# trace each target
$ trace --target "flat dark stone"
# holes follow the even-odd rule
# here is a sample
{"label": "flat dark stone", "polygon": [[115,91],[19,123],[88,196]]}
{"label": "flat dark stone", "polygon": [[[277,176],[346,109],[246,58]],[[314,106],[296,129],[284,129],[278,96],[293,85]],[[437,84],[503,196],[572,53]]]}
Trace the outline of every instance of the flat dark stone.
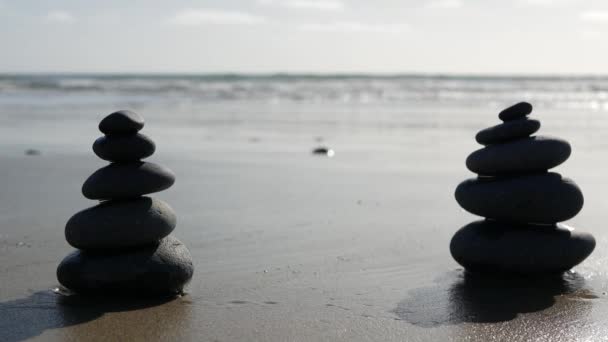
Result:
{"label": "flat dark stone", "polygon": [[99,124],[99,130],[103,133],[108,135],[136,133],[144,127],[144,121],[143,117],[133,111],[125,110],[120,110],[105,117]]}
{"label": "flat dark stone", "polygon": [[167,236],[157,245],[116,253],[96,253],[77,250],[67,256],[59,265],[57,271],[57,277],[60,283],[67,288],[77,293],[104,294],[161,295],[165,295],[181,293],[185,285],[191,278],[194,270],[190,253],[186,247],[178,240],[171,236]]}
{"label": "flat dark stone", "polygon": [[522,224],[510,224],[497,221],[481,220],[469,224],[460,229],[451,240],[450,249],[453,258],[466,269],[473,272],[494,273],[555,273],[567,271],[587,258],[595,248],[595,240],[592,235],[569,230],[559,225],[555,226],[533,226]]}
{"label": "flat dark stone", "polygon": [[41,155],[41,151],[36,149],[29,149],[25,150],[25,155],[30,156],[37,156]]}
{"label": "flat dark stone", "polygon": [[330,149],[326,147],[318,147],[314,149],[313,149],[312,153],[315,154],[326,154],[332,149]]}
{"label": "flat dark stone", "polygon": [[127,200],[117,200],[105,201],[98,205],[79,212],[70,218],[66,225],[65,234],[67,242],[74,247],[81,249],[120,249],[145,245],[155,244],[172,232],[176,224],[176,215],[170,206],[161,200],[147,197],[142,197],[137,199]]}
{"label": "flat dark stone", "polygon": [[562,178],[560,174],[554,173],[541,173],[543,174],[525,175],[516,177],[492,178],[476,178],[466,180],[458,185],[455,192],[456,200],[462,208],[473,214],[492,219],[529,223],[550,224],[565,221],[575,216],[582,208],[584,201],[583,194],[577,185],[570,179]]}
{"label": "flat dark stone", "polygon": [[507,108],[503,110],[499,113],[499,119],[503,121],[509,121],[518,119],[523,118],[531,113],[533,108],[531,104],[527,102],[521,102]]}
{"label": "flat dark stone", "polygon": [[136,161],[151,156],[155,151],[155,144],[151,139],[144,135],[137,132],[136,134],[103,136],[97,139],[93,145],[93,152],[102,159],[114,162],[121,162]]}
{"label": "flat dark stone", "polygon": [[559,165],[568,159],[571,153],[571,148],[569,143],[562,139],[550,137],[534,136],[535,137],[524,138],[505,143],[490,145],[471,153],[466,160],[466,165],[469,170],[480,175],[495,175],[515,173],[527,173],[539,171],[545,171]]}
{"label": "flat dark stone", "polygon": [[329,157],[333,157],[335,155],[335,151],[329,147],[321,146],[314,149],[313,149],[312,153],[315,155],[320,155]]}
{"label": "flat dark stone", "polygon": [[475,138],[478,143],[485,145],[496,144],[527,137],[538,131],[541,125],[540,121],[532,119],[522,119],[518,120],[508,121],[501,124],[484,129],[478,132]]}
{"label": "flat dark stone", "polygon": [[82,189],[82,193],[86,198],[103,200],[106,199],[117,199],[134,198],[139,196],[165,190],[174,184],[175,177],[172,171],[165,167],[149,162],[133,162],[129,163],[113,163],[94,172],[84,183]]}

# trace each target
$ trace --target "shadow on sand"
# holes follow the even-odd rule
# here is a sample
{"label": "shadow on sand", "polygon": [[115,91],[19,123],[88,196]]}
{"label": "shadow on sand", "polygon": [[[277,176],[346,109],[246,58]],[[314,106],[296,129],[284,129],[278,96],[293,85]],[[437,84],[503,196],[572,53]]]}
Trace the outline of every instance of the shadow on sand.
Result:
{"label": "shadow on sand", "polygon": [[32,293],[29,297],[4,302],[0,302],[0,341],[12,342],[25,340],[42,334],[45,330],[76,325],[97,319],[106,313],[136,310],[160,305],[176,299],[176,297],[164,298],[119,298],[93,297],[86,298],[76,295],[66,296],[58,294],[49,290]]}
{"label": "shadow on sand", "polygon": [[[527,277],[509,278],[497,276],[484,276],[472,274],[462,271],[453,271],[436,280],[437,286],[425,288],[415,289],[409,292],[409,297],[397,305],[393,312],[400,319],[415,325],[425,327],[431,327],[469,322],[478,323],[493,323],[509,321],[521,314],[537,312],[547,309],[557,304],[564,305],[564,301],[575,299],[593,299],[598,297],[585,287],[584,279],[576,273],[568,272],[562,275],[557,275],[542,277]],[[589,301],[582,300],[576,305],[589,306]],[[585,310],[570,310],[574,312],[580,312]]]}

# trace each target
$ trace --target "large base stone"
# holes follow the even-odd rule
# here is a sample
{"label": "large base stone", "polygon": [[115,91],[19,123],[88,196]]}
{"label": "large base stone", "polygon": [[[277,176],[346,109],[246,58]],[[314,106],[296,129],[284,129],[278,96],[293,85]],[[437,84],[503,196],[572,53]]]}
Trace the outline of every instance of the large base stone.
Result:
{"label": "large base stone", "polygon": [[568,270],[581,262],[591,254],[595,247],[595,239],[590,234],[571,231],[563,226],[557,225],[537,226],[522,224],[512,224],[488,220],[472,222],[460,229],[451,240],[450,247],[451,254],[455,260],[469,271],[493,273],[556,273]]}
{"label": "large base stone", "polygon": [[191,278],[193,274],[192,258],[187,248],[178,240],[171,235],[161,240],[160,244],[156,246],[140,248],[131,251],[107,254],[102,252],[87,252],[78,250],[67,256],[60,264],[57,270],[57,276],[60,283],[67,288],[77,293],[106,294],[155,295],[167,295],[181,293],[185,285]]}

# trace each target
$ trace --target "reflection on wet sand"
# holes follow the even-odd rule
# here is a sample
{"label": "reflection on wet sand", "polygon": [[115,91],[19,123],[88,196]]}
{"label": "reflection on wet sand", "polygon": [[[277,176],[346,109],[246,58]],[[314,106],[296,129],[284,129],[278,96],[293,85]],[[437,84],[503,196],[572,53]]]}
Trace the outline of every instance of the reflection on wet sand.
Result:
{"label": "reflection on wet sand", "polygon": [[572,334],[582,337],[584,329],[589,326],[585,319],[592,307],[592,302],[597,296],[586,287],[584,279],[576,273],[570,272],[557,276],[533,278],[527,277],[518,278],[488,277],[470,274],[462,271],[454,271],[436,280],[437,286],[412,290],[409,297],[398,304],[394,312],[400,319],[421,327],[434,327],[442,325],[458,325],[454,332],[461,338],[476,338],[490,340],[499,340],[536,339],[540,336],[555,338]]}
{"label": "reflection on wet sand", "polygon": [[[112,341],[112,337],[125,338],[130,336],[130,330],[140,338],[144,336],[162,336],[171,332],[175,326],[188,321],[188,313],[189,309],[188,300],[181,298],[112,298],[102,297],[84,298],[76,295],[68,296],[59,295],[49,290],[36,292],[27,297],[0,303],[0,340],[9,342],[25,340],[42,334],[48,330],[66,327],[73,327],[65,332],[71,338],[77,340],[106,339]],[[152,313],[157,309],[174,311],[174,314],[164,315],[162,320]],[[96,323],[94,327],[80,328],[86,323],[95,320],[105,322],[105,324]]]}

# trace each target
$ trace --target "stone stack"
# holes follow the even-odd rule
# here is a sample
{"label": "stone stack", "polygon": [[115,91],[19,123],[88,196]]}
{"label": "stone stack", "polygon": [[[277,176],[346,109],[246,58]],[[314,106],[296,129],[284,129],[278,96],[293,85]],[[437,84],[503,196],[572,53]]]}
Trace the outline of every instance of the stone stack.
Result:
{"label": "stone stack", "polygon": [[476,136],[477,142],[486,146],[469,155],[466,161],[467,168],[479,177],[466,180],[457,187],[455,197],[460,206],[471,213],[487,218],[469,224],[460,229],[451,240],[450,251],[455,260],[469,271],[531,274],[564,272],[578,264],[591,254],[595,246],[595,240],[590,234],[574,232],[572,228],[557,223],[573,218],[583,207],[583,195],[578,186],[571,180],[549,170],[566,161],[570,157],[571,149],[569,142],[558,138],[542,136],[532,136],[541,126],[539,121],[527,117],[532,111],[532,105],[523,101],[504,110],[498,115],[503,123],[480,131]]}
{"label": "stone stack", "polygon": [[169,235],[176,227],[176,217],[172,208],[165,202],[144,195],[164,190],[173,185],[176,176],[169,169],[153,163],[140,161],[155,153],[155,143],[145,135],[138,133],[144,127],[144,119],[132,111],[118,111],[107,116],[99,124],[100,131],[105,134],[94,142],[93,149],[96,155],[111,163],[92,174],[84,183],[82,192],[86,198],[101,201],[98,205],[84,210],[74,215],[66,224],[65,235],[69,244],[78,249],[66,257],[57,268],[58,281],[65,287],[77,293],[106,294],[117,293],[151,295],[173,295],[181,293],[185,284],[190,280],[193,274],[193,265],[189,251],[179,240]]}

